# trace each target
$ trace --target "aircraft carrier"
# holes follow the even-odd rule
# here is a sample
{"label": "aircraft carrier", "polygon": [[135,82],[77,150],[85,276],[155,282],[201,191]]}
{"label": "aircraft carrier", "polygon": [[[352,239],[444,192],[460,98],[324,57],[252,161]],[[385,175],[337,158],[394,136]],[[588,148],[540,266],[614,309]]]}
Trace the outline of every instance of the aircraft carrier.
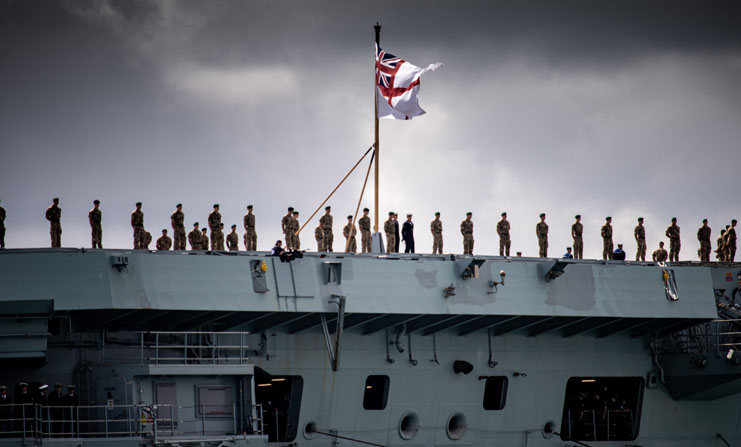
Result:
{"label": "aircraft carrier", "polygon": [[[12,249],[0,251],[0,383],[8,386],[7,396],[16,402],[0,406],[0,446],[248,446],[271,445],[330,446],[741,446],[741,358],[738,353],[739,313],[735,304],[741,280],[741,264],[656,263],[447,255],[311,253],[287,263],[264,252],[162,252],[64,249]],[[38,396],[40,385],[76,385],[75,404],[59,407]],[[22,381],[28,384],[29,400],[18,403]]]}

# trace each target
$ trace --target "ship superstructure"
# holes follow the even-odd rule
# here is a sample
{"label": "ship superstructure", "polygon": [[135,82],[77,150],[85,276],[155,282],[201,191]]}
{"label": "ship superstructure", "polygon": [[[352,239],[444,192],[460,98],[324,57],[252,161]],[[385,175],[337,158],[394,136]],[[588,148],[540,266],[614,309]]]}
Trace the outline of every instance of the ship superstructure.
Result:
{"label": "ship superstructure", "polygon": [[738,354],[735,343],[739,316],[734,304],[741,276],[740,264],[653,263],[475,256],[321,253],[285,262],[266,253],[158,252],[121,250],[27,249],[0,251],[0,355],[3,359],[0,381],[17,394],[19,382],[27,382],[33,393],[42,384],[76,384],[79,396],[77,406],[60,409],[38,402],[12,407],[10,427],[0,445],[42,444],[299,445],[438,445],[545,446],[566,445],[717,446],[741,442]]}

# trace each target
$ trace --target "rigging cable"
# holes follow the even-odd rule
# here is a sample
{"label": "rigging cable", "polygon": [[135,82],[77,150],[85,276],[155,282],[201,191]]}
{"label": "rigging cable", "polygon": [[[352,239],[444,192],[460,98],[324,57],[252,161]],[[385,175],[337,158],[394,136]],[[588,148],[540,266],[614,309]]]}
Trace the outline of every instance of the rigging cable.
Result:
{"label": "rigging cable", "polygon": [[346,440],[354,442],[360,443],[377,447],[387,447],[387,446],[380,444],[369,442],[343,436],[337,434],[333,434],[319,431],[313,431],[313,433],[320,434],[332,437]]}
{"label": "rigging cable", "polygon": [[368,154],[374,147],[372,144],[368,149],[358,161],[350,170],[340,182],[324,200],[313,213],[305,222],[299,229],[296,234],[299,234],[308,223],[336,191]]}
{"label": "rigging cable", "polygon": [[[352,221],[352,228],[346,242],[345,252],[349,252],[350,243],[352,235],[352,229],[354,229],[359,209],[364,193],[372,166],[375,158],[375,149],[371,157],[370,162],[368,168],[361,192]],[[361,245],[362,243],[362,232],[361,234]]]}

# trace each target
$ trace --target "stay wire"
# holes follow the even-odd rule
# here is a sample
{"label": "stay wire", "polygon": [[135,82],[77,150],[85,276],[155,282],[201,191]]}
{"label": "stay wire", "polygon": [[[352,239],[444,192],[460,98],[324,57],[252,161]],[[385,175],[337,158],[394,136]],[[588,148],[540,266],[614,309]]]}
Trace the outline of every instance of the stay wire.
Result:
{"label": "stay wire", "polygon": [[[367,183],[369,176],[375,157],[376,152],[374,150],[373,154],[372,154],[361,192],[352,221],[352,225],[348,239],[347,237],[345,252],[349,252],[350,243],[352,236],[352,231],[355,227],[357,217]],[[361,233],[361,245],[362,243],[362,231]]]}
{"label": "stay wire", "polygon": [[380,444],[369,442],[343,436],[336,434],[328,433],[319,431],[315,431],[312,433],[315,433],[336,438],[342,439],[354,442],[360,443],[377,447],[387,447],[387,446]]}
{"label": "stay wire", "polygon": [[304,228],[311,220],[322,207],[331,197],[350,175],[355,169],[362,161],[372,149],[374,149],[375,145],[371,145],[368,149],[358,161],[332,191],[317,208],[309,218],[305,222],[299,229],[296,234],[299,234]]}

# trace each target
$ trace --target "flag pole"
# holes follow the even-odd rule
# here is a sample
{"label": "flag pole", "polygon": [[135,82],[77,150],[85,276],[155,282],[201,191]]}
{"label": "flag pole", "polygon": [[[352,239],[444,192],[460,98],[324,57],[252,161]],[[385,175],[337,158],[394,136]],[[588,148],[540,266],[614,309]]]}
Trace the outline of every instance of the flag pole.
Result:
{"label": "flag pole", "polygon": [[[374,183],[375,187],[375,201],[374,208],[375,212],[374,233],[379,233],[379,163],[380,159],[379,134],[378,104],[377,81],[374,69],[374,89],[373,87],[374,97],[375,111],[374,115],[375,125],[375,179]],[[375,39],[376,45],[380,45],[380,36],[381,26],[378,22],[374,25]]]}

